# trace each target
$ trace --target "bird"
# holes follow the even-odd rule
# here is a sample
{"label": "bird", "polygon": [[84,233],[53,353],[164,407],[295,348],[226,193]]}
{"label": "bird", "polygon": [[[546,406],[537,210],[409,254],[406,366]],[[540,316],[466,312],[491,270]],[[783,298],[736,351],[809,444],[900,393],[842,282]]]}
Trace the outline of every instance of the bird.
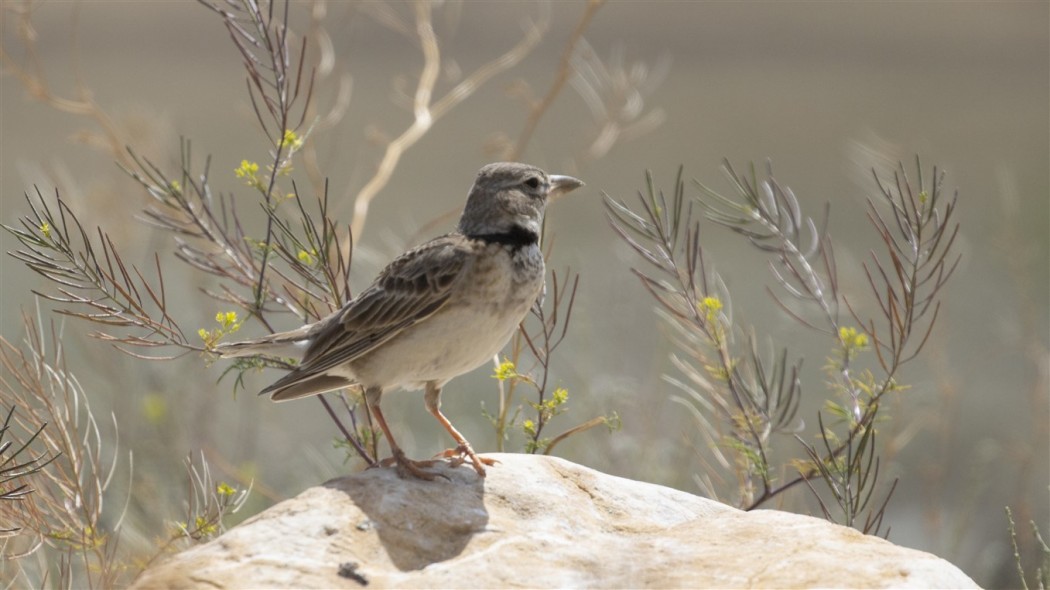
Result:
{"label": "bird", "polygon": [[[350,387],[362,391],[364,400],[390,446],[392,457],[379,464],[396,467],[400,476],[431,480],[436,476],[426,470],[439,458],[450,459],[454,467],[469,462],[479,477],[486,477],[485,466],[496,462],[480,456],[441,411],[441,392],[448,382],[485,364],[505,346],[531,308],[541,302],[545,287],[545,262],[540,246],[545,209],[550,200],[585,185],[580,179],[565,175],[549,175],[536,166],[512,162],[498,162],[483,166],[478,172],[455,230],[409,250],[388,264],[370,286],[329,316],[300,328],[247,341],[218,345],[215,351],[224,358],[264,355],[299,358],[299,364],[259,393],[278,403]],[[426,461],[410,460],[396,442],[380,405],[386,391],[424,389],[424,405],[458,445]]]}

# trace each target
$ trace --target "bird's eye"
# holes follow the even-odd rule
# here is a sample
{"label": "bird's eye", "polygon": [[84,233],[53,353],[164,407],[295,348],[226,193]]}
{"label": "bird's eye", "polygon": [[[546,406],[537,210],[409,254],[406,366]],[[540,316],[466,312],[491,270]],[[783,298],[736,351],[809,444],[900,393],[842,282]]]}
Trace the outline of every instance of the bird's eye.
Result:
{"label": "bird's eye", "polygon": [[527,179],[524,184],[531,189],[535,189],[539,188],[541,182],[539,178],[534,176]]}

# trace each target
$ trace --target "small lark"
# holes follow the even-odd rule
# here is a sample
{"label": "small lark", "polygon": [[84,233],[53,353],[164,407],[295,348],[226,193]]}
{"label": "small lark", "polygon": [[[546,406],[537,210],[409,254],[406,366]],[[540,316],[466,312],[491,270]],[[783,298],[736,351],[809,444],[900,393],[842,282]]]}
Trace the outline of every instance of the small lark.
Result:
{"label": "small lark", "polygon": [[400,473],[430,480],[435,476],[421,469],[434,462],[409,460],[396,442],[380,408],[383,393],[398,388],[425,391],[425,406],[457,442],[457,447],[440,454],[458,464],[469,460],[480,477],[493,460],[478,457],[468,442],[440,411],[440,393],[447,382],[482,365],[501,350],[544,290],[545,265],[539,245],[544,212],[549,199],[584,185],[580,180],[567,176],[549,175],[535,167],[518,163],[493,163],[480,169],[456,230],[410,250],[389,264],[370,287],[335,313],[314,324],[255,340],[219,346],[218,351],[223,357],[269,355],[301,357],[301,364],[263,391],[275,401],[284,401],[349,387],[361,387],[366,402],[389,443],[394,457],[385,463],[396,463]]}

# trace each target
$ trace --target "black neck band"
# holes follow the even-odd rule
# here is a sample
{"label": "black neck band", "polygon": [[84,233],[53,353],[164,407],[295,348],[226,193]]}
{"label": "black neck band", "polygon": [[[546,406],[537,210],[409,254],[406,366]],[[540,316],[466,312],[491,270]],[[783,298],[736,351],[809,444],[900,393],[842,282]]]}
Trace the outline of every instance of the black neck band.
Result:
{"label": "black neck band", "polygon": [[515,249],[538,244],[539,240],[539,236],[535,232],[515,224],[508,232],[467,235],[469,238],[483,241],[490,244],[495,243],[510,246]]}

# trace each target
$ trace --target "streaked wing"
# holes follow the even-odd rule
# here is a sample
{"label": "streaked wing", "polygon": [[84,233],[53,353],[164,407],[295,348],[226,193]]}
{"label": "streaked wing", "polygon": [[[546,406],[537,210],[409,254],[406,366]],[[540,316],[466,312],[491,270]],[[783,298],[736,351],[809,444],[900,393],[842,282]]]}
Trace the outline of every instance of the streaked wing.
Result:
{"label": "streaked wing", "polygon": [[269,387],[266,391],[276,391],[298,382],[314,378],[339,365],[364,355],[410,326],[427,318],[446,304],[453,288],[471,260],[470,245],[457,234],[449,234],[426,243],[402,255],[387,266],[372,285],[335,315],[316,327],[311,344],[298,367]]}

